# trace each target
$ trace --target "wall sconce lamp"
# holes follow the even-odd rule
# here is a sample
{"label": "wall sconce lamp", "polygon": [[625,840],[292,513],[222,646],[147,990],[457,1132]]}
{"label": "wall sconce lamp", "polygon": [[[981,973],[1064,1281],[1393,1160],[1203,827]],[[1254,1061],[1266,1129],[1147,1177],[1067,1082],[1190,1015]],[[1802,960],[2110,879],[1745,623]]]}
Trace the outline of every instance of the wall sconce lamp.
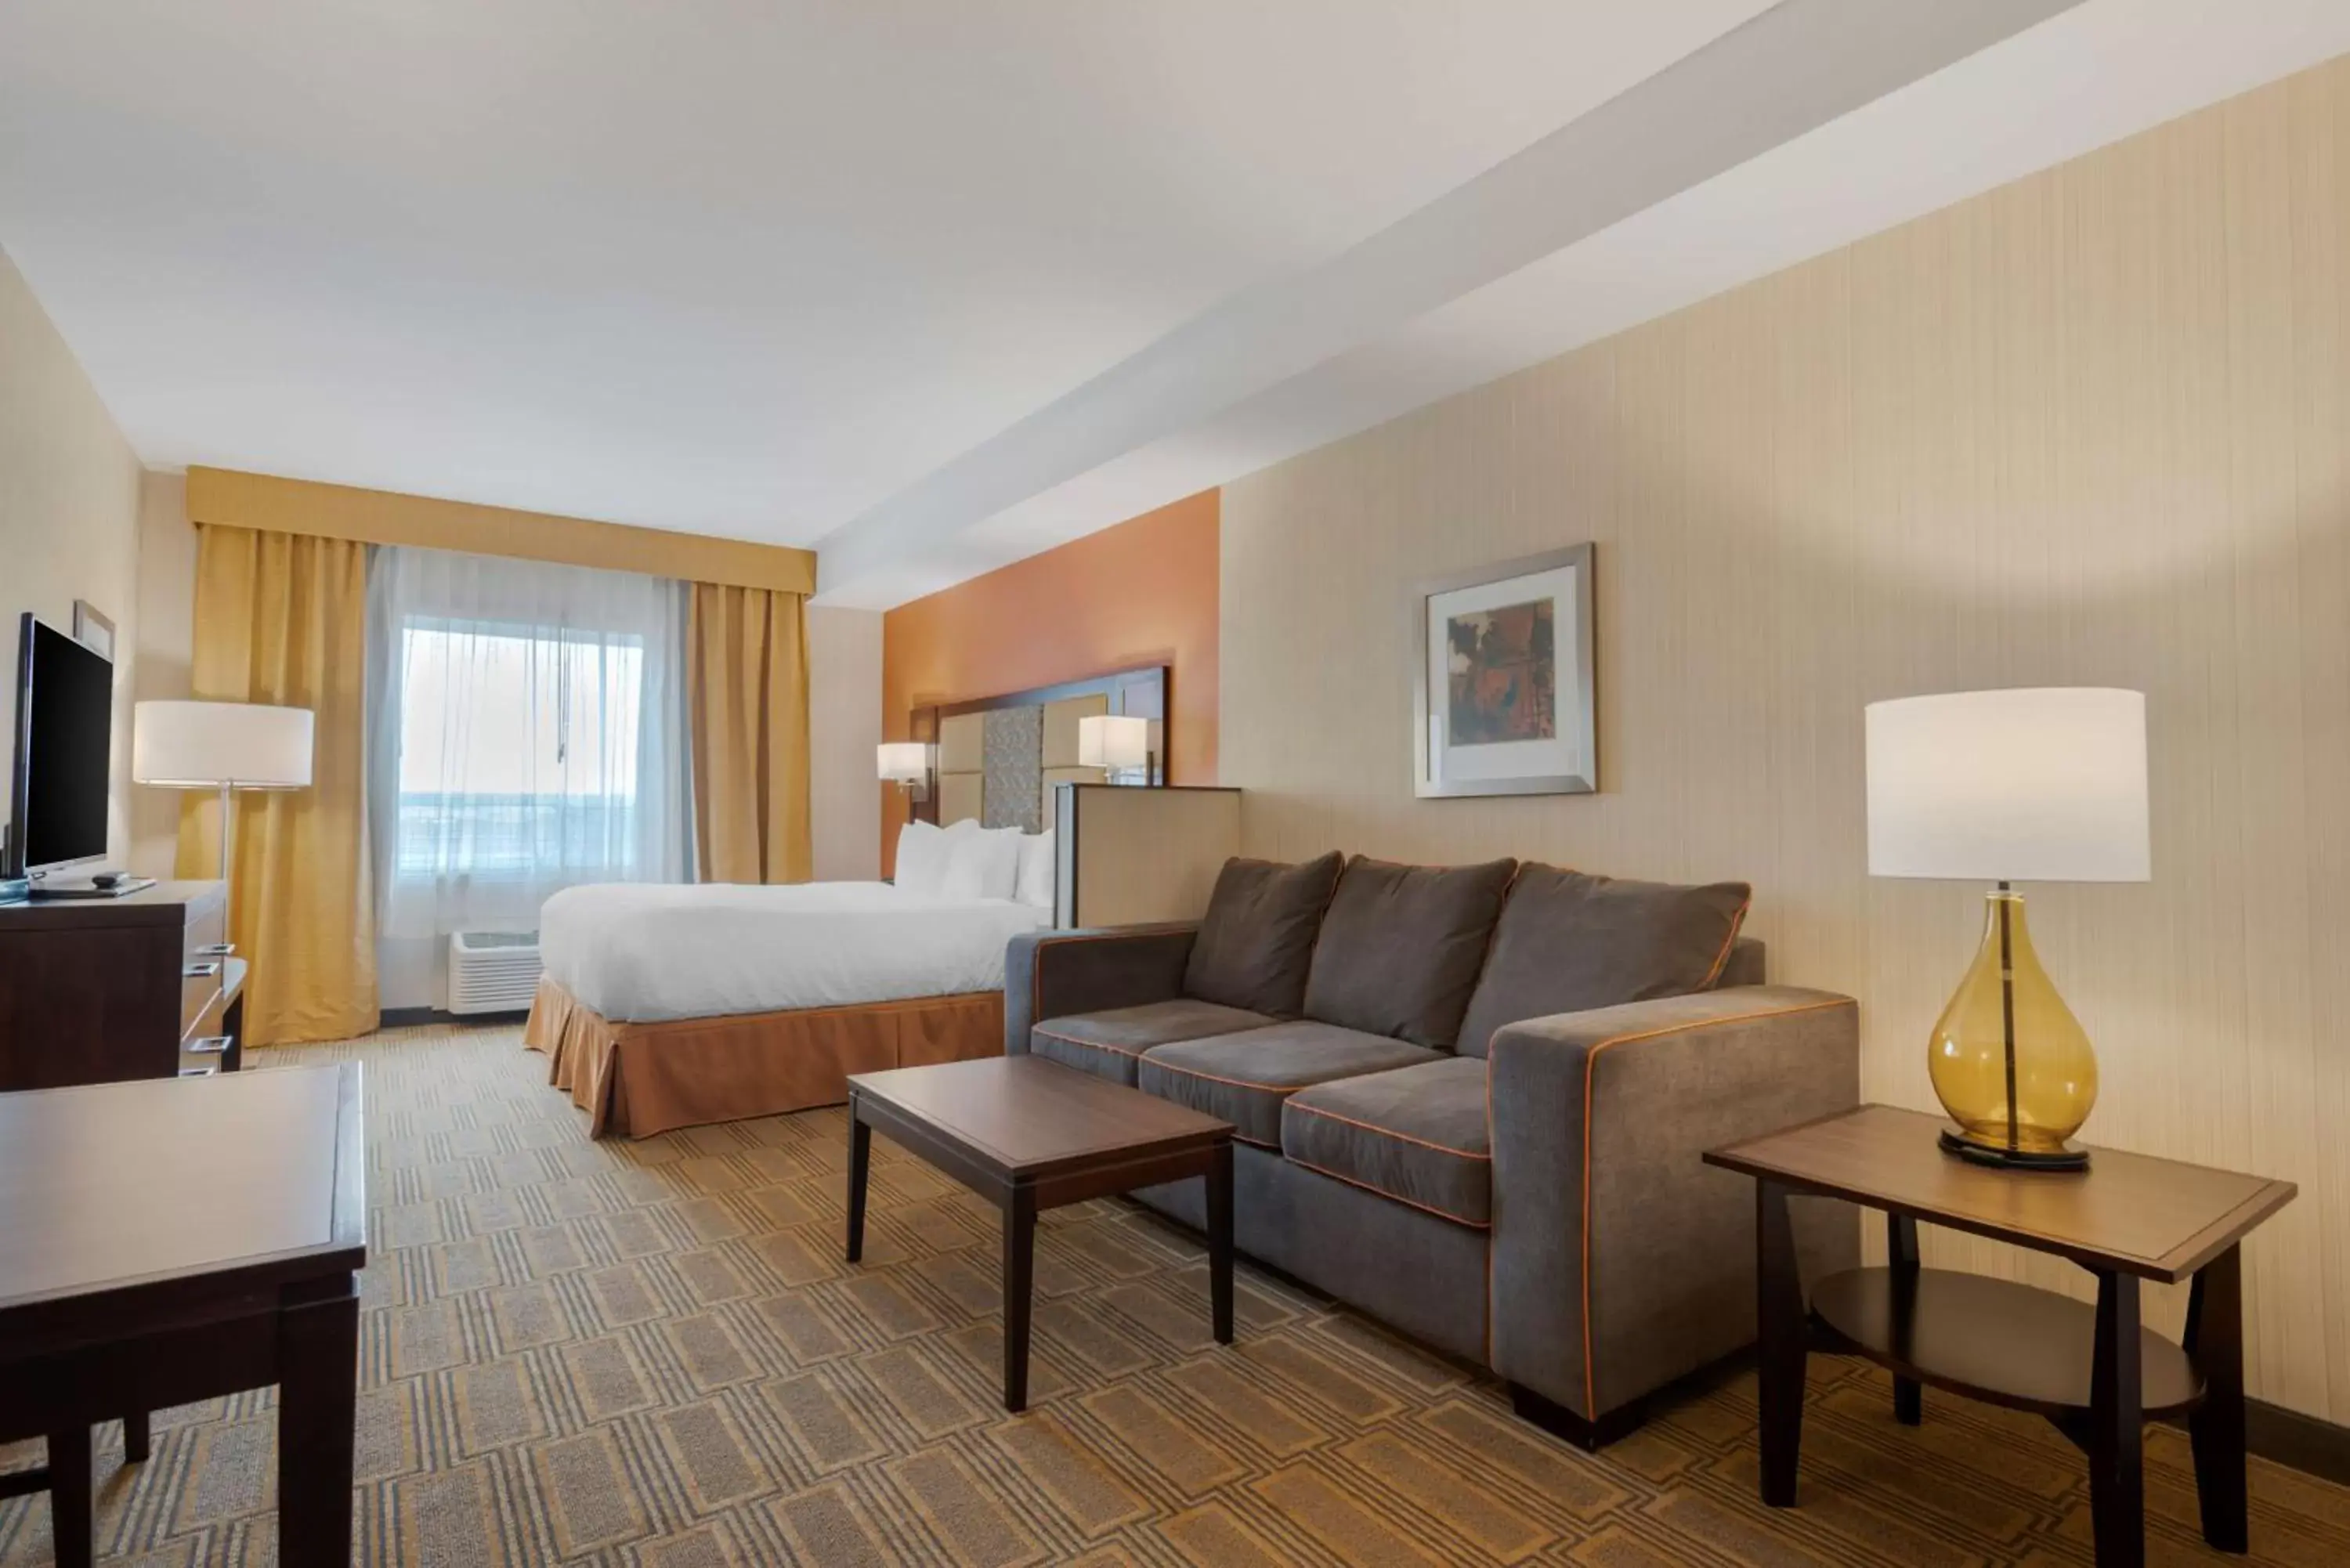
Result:
{"label": "wall sconce lamp", "polygon": [[878,748],[878,775],[880,780],[897,784],[909,799],[915,802],[928,801],[931,748],[928,743],[918,742],[881,742]]}
{"label": "wall sconce lamp", "polygon": [[[1080,718],[1078,724],[1078,764],[1103,769],[1108,783],[1152,784],[1164,782],[1150,745],[1149,720],[1139,716],[1092,715]],[[1139,772],[1139,777],[1121,776]]]}

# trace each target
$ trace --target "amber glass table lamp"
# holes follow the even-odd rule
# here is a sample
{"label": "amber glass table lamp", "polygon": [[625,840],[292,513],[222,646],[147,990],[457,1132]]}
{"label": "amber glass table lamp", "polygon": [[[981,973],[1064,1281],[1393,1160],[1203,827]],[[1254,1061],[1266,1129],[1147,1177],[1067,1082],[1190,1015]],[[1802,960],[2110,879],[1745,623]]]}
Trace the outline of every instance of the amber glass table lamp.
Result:
{"label": "amber glass table lamp", "polygon": [[1932,1085],[1957,1128],[1942,1133],[1945,1151],[1979,1163],[2032,1169],[2085,1169],[2087,1151],[2070,1141],[2095,1106],[2097,1063],[2085,1033],[2048,977],[2033,948],[2016,881],[2147,881],[2150,871],[2144,694],[2133,691],[2043,687],[1922,696],[1868,704],[1865,717],[1869,869],[1874,876],[1991,881],[1984,935],[1974,961],[1934,1026],[1929,1047]]}

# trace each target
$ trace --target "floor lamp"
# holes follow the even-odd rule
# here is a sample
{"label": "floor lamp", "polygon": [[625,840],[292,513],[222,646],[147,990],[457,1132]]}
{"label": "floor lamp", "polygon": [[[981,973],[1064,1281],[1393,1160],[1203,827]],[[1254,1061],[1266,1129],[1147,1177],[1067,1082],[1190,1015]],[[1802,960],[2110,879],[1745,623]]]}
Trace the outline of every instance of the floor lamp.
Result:
{"label": "floor lamp", "polygon": [[307,709],[261,704],[185,701],[151,701],[135,703],[132,776],[136,783],[161,788],[217,790],[220,802],[220,881],[230,882],[233,792],[243,790],[291,790],[309,787],[312,781],[314,714]]}

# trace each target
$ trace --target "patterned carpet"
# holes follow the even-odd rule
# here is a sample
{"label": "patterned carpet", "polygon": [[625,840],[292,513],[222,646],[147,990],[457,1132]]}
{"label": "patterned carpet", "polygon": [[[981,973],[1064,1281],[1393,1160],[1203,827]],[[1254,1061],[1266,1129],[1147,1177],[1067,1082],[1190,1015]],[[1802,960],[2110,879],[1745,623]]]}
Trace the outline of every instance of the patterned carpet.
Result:
{"label": "patterned carpet", "polygon": [[[877,1138],[868,1265],[852,1272],[837,1257],[845,1131],[837,1110],[600,1145],[511,1030],[416,1030],[262,1057],[259,1066],[355,1055],[367,1062],[374,1212],[362,1333],[359,1544],[368,1563],[863,1564],[1487,1564],[2085,1563],[2091,1559],[2082,1462],[2046,1426],[1931,1396],[1922,1429],[1896,1427],[1884,1379],[1863,1365],[1816,1358],[1799,1510],[1773,1514],[1756,1501],[1752,1378],[1681,1403],[1598,1459],[1578,1454],[1513,1419],[1492,1386],[1288,1286],[1243,1270],[1237,1346],[1210,1341],[1201,1248],[1118,1201],[1049,1213],[1040,1241],[1032,1412],[1011,1419],[1000,1408],[996,1216]],[[99,1549],[144,1564],[274,1562],[272,1402],[267,1391],[159,1415],[153,1459],[124,1469],[111,1426],[100,1437]],[[2254,1461],[2254,1563],[2350,1563],[2350,1492]],[[2152,1562],[2226,1561],[2200,1547],[2184,1440],[2165,1429],[2148,1439]],[[0,1504],[0,1565],[48,1560],[48,1505],[41,1497]]]}

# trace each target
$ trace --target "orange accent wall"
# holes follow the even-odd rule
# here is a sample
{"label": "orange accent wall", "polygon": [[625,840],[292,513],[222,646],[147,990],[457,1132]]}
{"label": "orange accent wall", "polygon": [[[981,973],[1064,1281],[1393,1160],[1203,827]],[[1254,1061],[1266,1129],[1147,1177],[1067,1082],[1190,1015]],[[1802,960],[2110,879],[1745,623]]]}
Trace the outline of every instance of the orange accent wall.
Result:
{"label": "orange accent wall", "polygon": [[[1170,783],[1213,784],[1217,768],[1220,493],[1212,489],[889,611],[884,616],[882,690],[884,738],[907,739],[910,712],[914,707],[976,699],[1160,662],[1172,667]],[[906,806],[897,787],[882,784],[883,875],[889,875]]]}

